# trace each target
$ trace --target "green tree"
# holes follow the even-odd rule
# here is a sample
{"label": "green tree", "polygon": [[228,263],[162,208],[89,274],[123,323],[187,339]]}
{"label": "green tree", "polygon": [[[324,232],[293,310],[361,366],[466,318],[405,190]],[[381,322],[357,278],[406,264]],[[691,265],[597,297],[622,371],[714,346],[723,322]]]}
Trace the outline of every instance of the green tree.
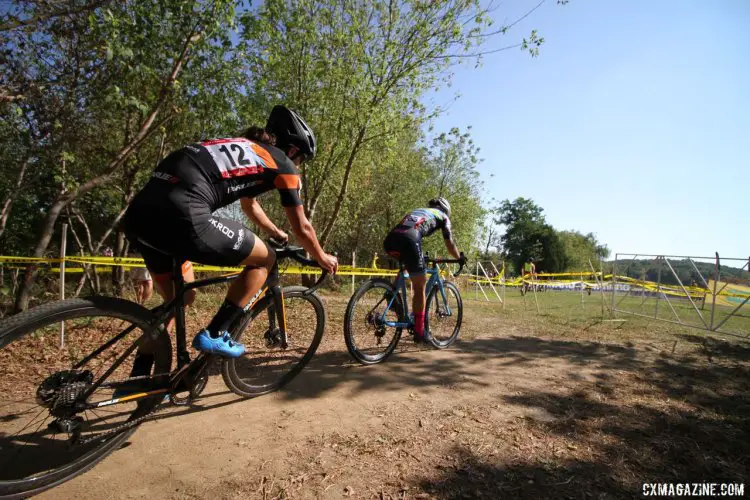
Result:
{"label": "green tree", "polygon": [[[243,16],[242,48],[248,73],[254,76],[254,90],[248,92],[246,109],[264,107],[264,111],[277,102],[284,102],[300,111],[316,132],[320,146],[318,157],[302,168],[305,211],[319,229],[321,241],[325,243],[337,233],[337,225],[352,223],[340,217],[351,208],[351,186],[357,186],[357,198],[364,189],[379,189],[358,184],[358,180],[371,178],[389,149],[399,143],[401,132],[416,129],[437,113],[439,109],[426,109],[422,102],[425,93],[449,82],[452,76],[450,69],[458,62],[481,56],[480,46],[493,35],[485,29],[491,24],[486,10],[477,0],[442,0],[427,2],[420,0],[373,2],[361,0],[268,0],[258,9]],[[533,35],[525,47],[532,52],[543,41]],[[411,174],[394,162],[391,175],[406,176]],[[499,28],[494,35],[506,32]]]}
{"label": "green tree", "polygon": [[[38,21],[3,34],[3,47],[18,47],[10,56],[15,78],[4,87],[28,89],[21,99],[13,101],[20,110],[38,171],[42,173],[36,194],[38,205],[43,211],[31,252],[34,257],[44,257],[50,244],[58,219],[76,199],[117,179],[137,152],[156,141],[153,136],[166,123],[193,106],[192,101],[200,103],[213,89],[200,82],[211,81],[211,71],[229,64],[225,57],[229,47],[226,29],[234,15],[235,1],[198,2],[146,0],[137,2],[112,2],[98,8],[77,11],[64,16],[46,16],[44,4],[28,2],[24,17]],[[26,273],[16,301],[16,309],[25,309],[36,270],[30,268]]]}
{"label": "green tree", "polygon": [[574,271],[585,270],[590,270],[590,263],[594,265],[595,269],[599,269],[598,260],[605,259],[609,256],[610,252],[608,248],[605,244],[601,244],[593,233],[582,234],[581,232],[571,230],[559,232],[559,236],[564,246],[566,255],[568,259],[568,270]]}
{"label": "green tree", "polygon": [[[105,244],[124,256],[128,246],[118,225],[128,203],[166,153],[201,138],[236,135],[247,124],[262,124],[272,105],[281,102],[299,110],[310,122],[319,138],[319,157],[302,167],[304,207],[324,244],[345,254],[355,249],[362,255],[380,250],[382,236],[406,212],[440,193],[451,198],[458,241],[466,249],[477,240],[484,212],[480,204],[477,150],[468,134],[452,129],[428,141],[424,129],[441,110],[423,105],[426,93],[451,82],[453,67],[462,61],[478,63],[485,51],[483,44],[508,31],[515,23],[493,28],[487,10],[478,0],[460,0],[367,2],[363,0],[268,0],[252,10],[243,10],[241,0],[152,0],[74,0],[66,3],[17,0],[0,15],[0,241],[4,252],[41,257],[56,254],[61,219],[70,225],[69,252],[97,253]],[[36,272],[30,267],[15,300],[18,310],[27,306]],[[514,46],[535,55],[543,40],[536,32]],[[264,205],[275,220],[285,219],[276,201]],[[88,278],[97,292],[96,276]]]}
{"label": "green tree", "polygon": [[563,271],[567,265],[567,258],[563,244],[557,233],[545,220],[542,208],[529,199],[520,197],[513,201],[503,200],[497,210],[496,224],[505,226],[505,233],[501,238],[504,256],[511,261],[516,270],[522,269],[523,264],[530,261],[536,262],[537,271],[556,272]]}

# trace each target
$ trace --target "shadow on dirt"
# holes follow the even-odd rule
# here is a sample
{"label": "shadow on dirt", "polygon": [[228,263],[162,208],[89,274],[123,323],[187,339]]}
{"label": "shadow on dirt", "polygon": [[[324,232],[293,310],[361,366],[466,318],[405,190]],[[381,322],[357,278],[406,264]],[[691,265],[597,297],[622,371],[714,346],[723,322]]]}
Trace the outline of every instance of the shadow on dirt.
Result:
{"label": "shadow on dirt", "polygon": [[442,387],[457,389],[473,387],[490,387],[497,381],[487,377],[486,368],[481,362],[488,361],[510,367],[527,364],[530,368],[537,362],[555,359],[582,366],[596,366],[605,369],[634,369],[639,366],[636,349],[631,346],[610,345],[591,342],[581,342],[546,340],[530,337],[513,336],[505,338],[478,339],[457,343],[454,348],[442,351],[425,351],[413,347],[394,355],[380,365],[362,366],[351,360],[346,352],[332,351],[316,355],[304,372],[284,391],[284,397],[290,400],[319,397],[343,384],[353,393],[376,389],[383,391],[412,387],[427,391]]}
{"label": "shadow on dirt", "polygon": [[701,347],[703,352],[709,361],[713,361],[714,356],[727,359],[733,359],[737,361],[750,361],[750,341],[742,341],[728,342],[709,335],[677,334],[676,337],[686,342],[694,344]]}
{"label": "shadow on dirt", "polygon": [[[519,416],[512,427],[502,422],[485,437],[496,447],[506,446],[500,455],[456,442],[446,445],[450,457],[437,456],[429,460],[429,471],[423,469],[409,479],[413,486],[440,498],[564,498],[603,497],[630,498],[640,495],[643,482],[743,482],[750,478],[750,458],[746,450],[750,437],[750,371],[746,346],[711,344],[711,357],[706,357],[703,337],[686,336],[681,340],[695,344],[694,352],[678,356],[648,353],[628,344],[619,345],[582,341],[566,341],[519,336],[461,341],[454,348],[443,351],[424,350],[408,345],[380,366],[361,366],[352,361],[346,351],[333,349],[319,353],[294,381],[275,397],[290,401],[320,398],[335,390],[381,397],[385,393],[412,387],[421,394],[446,388],[458,390],[486,389],[489,404],[531,408],[551,417],[542,421]],[[518,378],[518,367],[534,376],[534,369],[554,362],[569,366],[558,390],[525,389]],[[163,419],[211,410],[246,401],[222,390],[209,392],[192,406],[173,408],[155,418]],[[491,390],[503,382],[505,373],[516,369],[514,391]],[[579,367],[595,377],[577,377]]]}
{"label": "shadow on dirt", "polygon": [[443,468],[438,474],[418,481],[420,488],[444,498],[468,498],[502,496],[533,498],[630,498],[641,495],[643,482],[746,482],[750,476],[750,457],[746,451],[750,438],[750,366],[736,362],[744,361],[747,353],[745,347],[728,344],[719,349],[713,346],[713,362],[707,362],[705,356],[661,357],[640,360],[631,348],[587,343],[548,341],[532,338],[478,340],[462,347],[463,351],[493,353],[515,363],[542,358],[564,357],[573,363],[594,364],[597,368],[618,370],[616,375],[604,375],[597,382],[582,382],[566,393],[530,391],[501,397],[501,403],[544,410],[555,418],[548,422],[524,421],[524,428],[541,440],[540,448],[528,454],[517,454],[501,463],[462,447],[453,448],[455,467]]}

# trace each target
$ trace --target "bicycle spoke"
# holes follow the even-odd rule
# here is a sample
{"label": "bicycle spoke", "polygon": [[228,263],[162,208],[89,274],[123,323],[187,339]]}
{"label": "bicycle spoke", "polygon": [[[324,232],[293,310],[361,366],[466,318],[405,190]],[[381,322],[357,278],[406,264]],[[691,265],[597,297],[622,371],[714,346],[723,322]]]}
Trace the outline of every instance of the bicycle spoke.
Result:
{"label": "bicycle spoke", "polygon": [[22,400],[10,401],[2,405],[0,405],[0,409],[7,407],[14,404],[24,404],[30,406],[36,407],[37,405],[36,401],[30,402],[26,402],[30,400],[30,398],[26,398],[28,399]]}
{"label": "bicycle spoke", "polygon": [[371,281],[365,283],[352,298],[348,306],[345,321],[345,338],[349,352],[359,361],[366,364],[380,362],[392,352],[396,345],[400,336],[400,328],[389,327],[385,322],[396,322],[403,321],[399,296],[394,294],[389,285],[379,281]]}
{"label": "bicycle spoke", "polygon": [[13,436],[17,436],[21,433],[26,429],[34,424],[41,414],[45,412],[47,408],[43,408],[39,410],[39,411],[28,424],[14,434],[13,435]]}
{"label": "bicycle spoke", "polygon": [[246,352],[242,357],[226,361],[223,366],[224,379],[230,389],[243,396],[254,396],[266,393],[277,389],[292,379],[307,362],[314,352],[322,334],[323,318],[322,306],[316,296],[303,296],[301,287],[294,287],[300,290],[292,292],[285,289],[284,296],[284,310],[286,321],[287,347],[283,349],[281,333],[269,317],[268,313],[270,305],[252,312],[254,318],[241,333],[240,341],[246,345]]}
{"label": "bicycle spoke", "polygon": [[444,283],[443,289],[445,296],[437,287],[431,291],[427,301],[426,319],[433,342],[436,347],[443,348],[452,344],[456,339],[460,330],[461,316],[461,299],[458,290],[450,283]]}
{"label": "bicycle spoke", "polygon": [[[25,430],[35,424],[40,415],[45,412],[45,409],[41,409],[35,416],[32,421],[19,431],[10,437],[13,438],[20,437],[20,434]],[[8,463],[12,463],[19,453],[24,449],[23,446],[16,446],[16,451],[6,459],[3,463],[4,468]],[[28,445],[28,441],[32,435],[36,433],[39,429],[50,416],[46,415],[41,420],[35,431],[27,435],[28,437],[20,442]],[[9,439],[9,441],[15,441],[15,439]]]}
{"label": "bicycle spoke", "polygon": [[[24,487],[35,490],[72,475],[102,458],[115,449],[117,440],[128,427],[122,424],[137,420],[155,406],[148,401],[124,402],[111,410],[77,410],[80,403],[108,400],[112,398],[112,389],[102,386],[116,380],[127,380],[138,345],[137,341],[150,327],[151,319],[146,312],[141,313],[141,319],[129,320],[133,307],[115,299],[99,298],[94,301],[75,299],[50,304],[24,313],[33,329],[24,331],[1,351],[3,359],[11,362],[0,364],[0,463],[0,497],[6,484],[12,484],[13,491],[23,492]],[[167,344],[152,347],[160,355],[152,370],[161,373],[170,373],[170,353]],[[65,343],[61,347],[58,338],[61,322],[65,329]],[[114,304],[114,311],[106,311],[107,304]],[[74,444],[70,439],[74,436],[81,436]],[[109,439],[95,440],[104,435]],[[150,371],[144,379],[150,379]]]}

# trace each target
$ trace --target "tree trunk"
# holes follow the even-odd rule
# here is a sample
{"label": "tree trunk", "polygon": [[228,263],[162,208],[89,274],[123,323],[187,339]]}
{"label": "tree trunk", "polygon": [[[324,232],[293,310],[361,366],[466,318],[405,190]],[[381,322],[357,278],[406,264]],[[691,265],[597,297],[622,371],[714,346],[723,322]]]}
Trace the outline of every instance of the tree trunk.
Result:
{"label": "tree trunk", "polygon": [[57,17],[68,16],[90,12],[107,3],[107,0],[98,0],[78,7],[72,6],[57,10],[45,9],[43,14],[36,15],[27,19],[21,19],[11,15],[4,23],[0,24],[0,31],[6,31],[25,26],[37,24],[46,20]]}
{"label": "tree trunk", "polygon": [[[171,117],[169,116],[157,123],[156,118],[167,100],[169,93],[187,57],[191,44],[197,40],[196,30],[192,30],[186,37],[182,52],[174,64],[171,73],[163,83],[159,97],[152,107],[151,111],[142,123],[138,132],[128,144],[120,150],[104,169],[103,173],[91,179],[68,193],[61,193],[48,212],[41,229],[32,256],[39,258],[43,257],[48,247],[53,234],[55,225],[61,211],[70,203],[82,195],[112,180],[112,174],[127,161],[127,160],[141,145],[149,136]],[[38,266],[29,265],[26,270],[16,299],[15,308],[16,312],[26,310],[31,296],[31,287],[37,274]]]}
{"label": "tree trunk", "polygon": [[[122,297],[124,288],[125,276],[124,268],[121,266],[114,266],[112,272],[113,291],[117,297]],[[125,252],[126,243],[124,231],[118,230],[116,236],[116,243],[114,253],[115,257],[123,257]]]}
{"label": "tree trunk", "polygon": [[361,126],[346,165],[344,178],[335,203],[334,210],[321,235],[320,240],[321,246],[325,246],[337,219],[346,196],[349,181],[354,162],[360,146],[367,130],[367,126]]}
{"label": "tree trunk", "polygon": [[18,276],[19,272],[18,269],[13,269],[11,272],[11,278],[12,288],[11,293],[15,294],[18,288]]}
{"label": "tree trunk", "polygon": [[11,188],[2,206],[2,210],[0,212],[0,237],[2,237],[8,221],[12,206],[13,200],[20,190],[25,174],[26,169],[30,161],[30,157],[27,157],[22,164],[15,184],[15,188]]}
{"label": "tree trunk", "polygon": [[[54,226],[56,221],[65,204],[58,200],[50,209],[40,232],[38,241],[32,253],[33,257],[39,258],[43,257],[48,247],[54,231]],[[38,272],[38,265],[30,264],[26,268],[18,290],[15,307],[17,313],[28,308],[28,303],[31,297],[31,288]]]}
{"label": "tree trunk", "polygon": [[96,265],[92,265],[92,272],[94,279],[91,283],[93,295],[101,295],[101,284],[99,274],[98,274]]}

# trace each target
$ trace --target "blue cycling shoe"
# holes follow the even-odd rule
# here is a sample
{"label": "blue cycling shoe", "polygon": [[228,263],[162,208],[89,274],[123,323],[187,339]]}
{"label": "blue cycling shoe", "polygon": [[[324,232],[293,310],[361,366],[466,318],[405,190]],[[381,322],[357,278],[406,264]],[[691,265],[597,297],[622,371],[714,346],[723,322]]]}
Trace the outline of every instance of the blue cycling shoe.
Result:
{"label": "blue cycling shoe", "polygon": [[193,348],[208,354],[215,354],[227,357],[234,358],[240,357],[245,351],[245,345],[233,341],[227,332],[223,332],[223,335],[217,338],[211,337],[209,331],[205,329],[197,334],[192,343]]}

